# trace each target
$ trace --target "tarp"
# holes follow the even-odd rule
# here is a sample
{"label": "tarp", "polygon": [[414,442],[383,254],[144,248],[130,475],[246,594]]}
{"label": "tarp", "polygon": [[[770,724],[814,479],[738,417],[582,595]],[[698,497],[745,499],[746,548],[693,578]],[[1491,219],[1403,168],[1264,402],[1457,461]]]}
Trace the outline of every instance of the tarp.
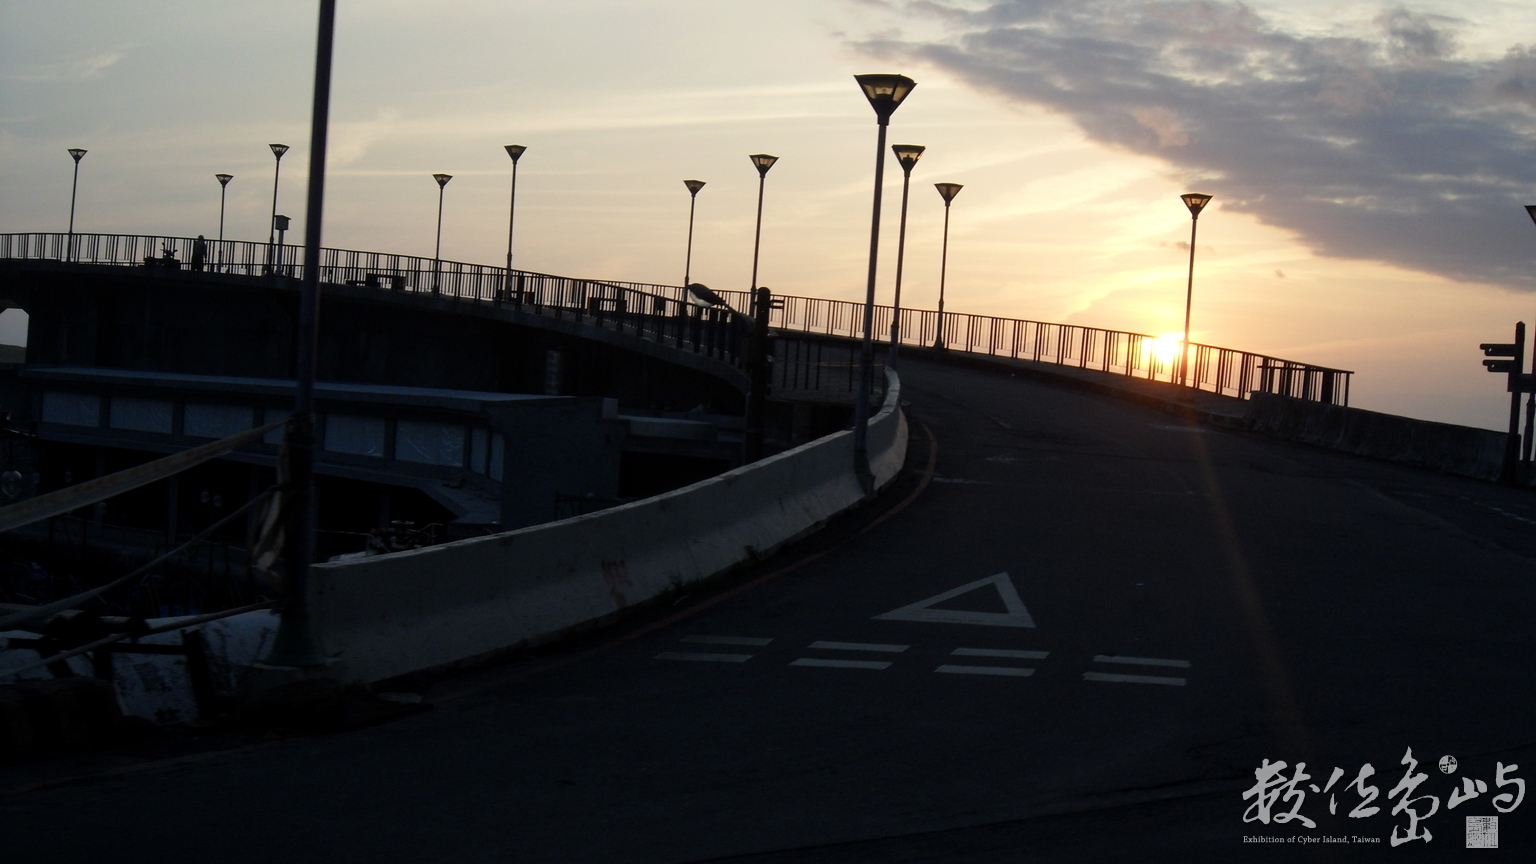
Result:
{"label": "tarp", "polygon": [[154,461],[29,499],[0,509],[0,531],[7,531],[91,505],[148,484],[164,479],[194,466],[227,454],[283,425],[279,422],[259,427]]}

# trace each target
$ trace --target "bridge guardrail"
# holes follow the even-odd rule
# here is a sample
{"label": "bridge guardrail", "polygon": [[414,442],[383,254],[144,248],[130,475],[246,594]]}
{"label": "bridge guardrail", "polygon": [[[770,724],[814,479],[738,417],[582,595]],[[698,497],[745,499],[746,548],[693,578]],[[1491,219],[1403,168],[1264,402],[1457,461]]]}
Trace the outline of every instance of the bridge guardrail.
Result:
{"label": "bridge guardrail", "polygon": [[[424,291],[478,303],[512,304],[587,318],[681,347],[712,353],[739,364],[744,332],[736,316],[692,306],[682,287],[630,282],[582,280],[503,268],[409,256],[323,248],[322,280],[393,290]],[[951,350],[1002,356],[1168,382],[1178,381],[1179,344],[1147,334],[947,311],[942,317],[943,343]],[[1189,343],[1189,385],[1211,392],[1244,399],[1256,391],[1347,407],[1352,372],[1223,347]],[[130,235],[73,234],[33,233],[0,235],[0,258],[71,260],[82,263],[145,266],[157,253],[180,268],[192,262],[194,239]],[[782,330],[850,337],[860,337],[863,303],[777,294],[769,325]],[[203,270],[251,275],[277,274],[299,276],[302,247],[225,240],[207,242]],[[940,317],[936,310],[901,309],[898,335],[904,345],[927,346],[939,339]],[[751,292],[722,290],[716,292],[740,315],[751,314]],[[889,334],[893,307],[875,306],[874,333]]]}

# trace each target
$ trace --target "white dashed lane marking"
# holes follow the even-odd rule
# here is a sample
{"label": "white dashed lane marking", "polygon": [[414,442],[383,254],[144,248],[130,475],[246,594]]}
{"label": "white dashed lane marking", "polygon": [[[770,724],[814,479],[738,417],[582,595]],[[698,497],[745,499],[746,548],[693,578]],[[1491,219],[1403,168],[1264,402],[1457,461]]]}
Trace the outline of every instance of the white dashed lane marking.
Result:
{"label": "white dashed lane marking", "polygon": [[1186,660],[1149,658],[1107,655],[1095,655],[1094,662],[1103,663],[1133,665],[1166,667],[1189,668],[1191,664]]}
{"label": "white dashed lane marking", "polygon": [[681,638],[681,642],[708,644],[751,646],[766,646],[772,642],[773,638],[705,635],[692,635]]}
{"label": "white dashed lane marking", "polygon": [[890,661],[841,660],[817,658],[799,658],[787,665],[794,666],[821,667],[882,670],[892,666]]}
{"label": "white dashed lane marking", "polygon": [[871,643],[856,643],[829,641],[817,641],[810,644],[807,648],[814,649],[898,653],[908,650],[909,645],[902,645]]}
{"label": "white dashed lane marking", "polygon": [[753,655],[747,654],[710,653],[694,652],[669,652],[658,653],[654,659],[663,660],[721,662],[742,663],[752,658]]}
{"label": "white dashed lane marking", "polygon": [[1027,677],[1033,675],[1035,670],[1031,668],[994,666],[977,666],[944,664],[936,668],[934,672],[941,673],[1004,676]]}
{"label": "white dashed lane marking", "polygon": [[961,647],[951,652],[951,656],[990,657],[1037,660],[1042,660],[1048,658],[1050,652],[1025,650],[966,648]]}
{"label": "white dashed lane marking", "polygon": [[1172,677],[1137,675],[1090,672],[1084,672],[1082,680],[1101,682],[1155,684],[1175,686],[1185,686],[1187,682],[1184,677]]}

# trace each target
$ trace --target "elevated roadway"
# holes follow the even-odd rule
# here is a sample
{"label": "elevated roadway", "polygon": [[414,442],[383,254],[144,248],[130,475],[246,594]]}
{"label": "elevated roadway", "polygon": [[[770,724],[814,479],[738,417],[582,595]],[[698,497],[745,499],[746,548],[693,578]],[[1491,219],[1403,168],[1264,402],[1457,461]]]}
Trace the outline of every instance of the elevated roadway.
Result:
{"label": "elevated roadway", "polygon": [[[1244,836],[1363,836],[1340,861],[1462,848],[1464,815],[1492,815],[1496,763],[1521,767],[1507,776],[1536,780],[1536,692],[1530,687],[1536,511],[1530,492],[1310,449],[1182,418],[1149,406],[990,371],[908,360],[902,371],[914,423],[907,478],[852,517],[742,574],[573,645],[418,688],[432,710],[349,732],[260,738],[224,732],[189,743],[150,742],[108,754],[0,769],[0,832],[12,861],[140,860],[746,862],[1293,860],[1244,842]],[[1264,759],[1307,763],[1302,814],[1317,824],[1244,822],[1246,791]],[[1429,840],[1389,847],[1410,817],[1391,811],[1409,747],[1426,777],[1413,795],[1439,798]],[[1536,849],[1530,800],[1501,818],[1501,848]],[[1361,796],[1345,788],[1369,762],[1380,813],[1349,819]],[[1484,779],[1490,791],[1449,811],[1447,795],[1465,778]],[[1452,754],[1461,773],[1446,775],[1435,764]],[[1320,789],[1336,766],[1345,773],[1325,795]]]}

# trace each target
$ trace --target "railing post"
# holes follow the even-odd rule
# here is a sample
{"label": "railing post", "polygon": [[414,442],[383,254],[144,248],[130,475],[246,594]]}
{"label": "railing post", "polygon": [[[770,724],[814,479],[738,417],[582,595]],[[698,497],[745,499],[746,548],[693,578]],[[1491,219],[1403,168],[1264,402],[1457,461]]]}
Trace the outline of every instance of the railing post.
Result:
{"label": "railing post", "polygon": [[747,364],[751,382],[746,409],[743,458],[745,463],[751,463],[763,458],[764,431],[769,368],[767,356],[769,319],[772,306],[772,294],[768,288],[758,288],[753,305],[754,311],[747,355]]}

